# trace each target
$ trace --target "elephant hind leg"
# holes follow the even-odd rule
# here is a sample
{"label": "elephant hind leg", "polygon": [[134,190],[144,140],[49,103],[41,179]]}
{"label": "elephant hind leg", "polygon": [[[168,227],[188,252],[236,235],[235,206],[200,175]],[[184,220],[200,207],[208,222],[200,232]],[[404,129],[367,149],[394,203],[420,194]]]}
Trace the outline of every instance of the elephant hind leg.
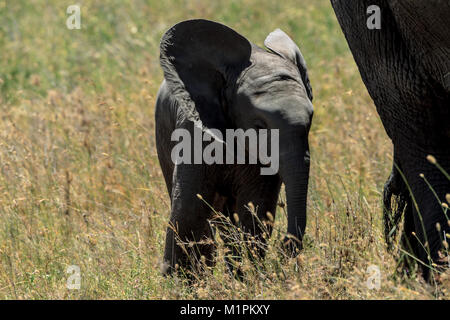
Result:
{"label": "elephant hind leg", "polygon": [[402,217],[407,207],[411,207],[411,201],[409,192],[403,179],[397,168],[394,165],[390,175],[384,187],[383,194],[383,206],[384,204],[383,213],[385,240],[389,251],[392,251],[394,242],[399,229],[399,225]]}
{"label": "elephant hind leg", "polygon": [[396,237],[400,229],[400,223],[403,216],[403,229],[401,232],[400,247],[401,249],[397,257],[399,268],[411,275],[415,262],[414,257],[418,257],[420,248],[417,239],[412,233],[415,232],[414,211],[412,200],[408,189],[399,170],[402,170],[394,164],[390,175],[384,187],[383,197],[384,211],[383,217],[385,238],[388,250],[392,252]]}
{"label": "elephant hind leg", "polygon": [[411,200],[406,204],[404,215],[403,229],[400,241],[400,246],[404,252],[400,252],[398,259],[398,264],[402,270],[406,272],[410,276],[413,272],[414,266],[417,264],[413,257],[418,257],[420,245],[417,239],[412,232],[415,232],[415,227],[413,211]]}

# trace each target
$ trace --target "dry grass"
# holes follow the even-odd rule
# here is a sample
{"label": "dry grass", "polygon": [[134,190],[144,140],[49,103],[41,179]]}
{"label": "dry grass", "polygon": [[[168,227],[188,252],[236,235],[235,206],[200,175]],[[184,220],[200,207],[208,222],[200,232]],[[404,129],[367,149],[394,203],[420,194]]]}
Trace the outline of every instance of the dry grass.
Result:
{"label": "dry grass", "polygon": [[[404,280],[394,277],[396,263],[385,247],[382,229],[381,191],[391,167],[391,147],[372,102],[368,95],[327,0],[304,0],[186,1],[78,1],[82,8],[82,30],[68,30],[65,26],[67,1],[4,1],[0,2],[0,164],[0,298],[44,299],[186,299],[393,299],[444,298],[443,293],[415,278]],[[286,31],[300,44],[309,66],[315,97],[315,113],[311,136],[312,162],[306,248],[296,260],[283,259],[276,244],[284,235],[286,216],[280,207],[267,258],[257,270],[246,261],[246,278],[242,283],[229,277],[222,263],[192,286],[177,278],[163,278],[159,272],[169,211],[169,202],[156,155],[154,136],[154,112],[155,96],[162,77],[158,59],[159,38],[175,22],[193,17],[202,17],[223,22],[260,45],[267,34],[278,26]],[[81,290],[67,290],[66,267],[77,264],[81,269]],[[370,264],[381,268],[381,290],[369,290],[366,284]],[[219,243],[218,262],[223,258],[223,246]]]}

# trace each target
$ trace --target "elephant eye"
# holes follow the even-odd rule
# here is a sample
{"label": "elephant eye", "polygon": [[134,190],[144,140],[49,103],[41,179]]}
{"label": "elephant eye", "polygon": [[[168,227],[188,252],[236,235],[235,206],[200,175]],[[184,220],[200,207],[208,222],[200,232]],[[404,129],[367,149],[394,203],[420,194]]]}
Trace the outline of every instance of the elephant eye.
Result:
{"label": "elephant eye", "polygon": [[296,81],[292,76],[285,74],[281,74],[279,75],[277,80],[284,81],[289,80]]}
{"label": "elephant eye", "polygon": [[261,90],[254,92],[255,97],[256,96],[260,96],[267,93],[267,91],[265,90]]}

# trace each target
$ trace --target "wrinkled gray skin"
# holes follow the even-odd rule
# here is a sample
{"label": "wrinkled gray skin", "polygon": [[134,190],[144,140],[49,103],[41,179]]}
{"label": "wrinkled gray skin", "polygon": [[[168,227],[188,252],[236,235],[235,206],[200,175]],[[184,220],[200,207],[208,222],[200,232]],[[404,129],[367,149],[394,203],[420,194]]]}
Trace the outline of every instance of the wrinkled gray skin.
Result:
{"label": "wrinkled gray skin", "polygon": [[[161,41],[161,63],[165,79],[159,90],[156,107],[156,137],[158,156],[171,200],[170,226],[167,230],[164,258],[164,273],[171,273],[177,263],[181,267],[192,267],[201,254],[205,256],[207,265],[213,262],[214,243],[205,241],[186,254],[176,242],[176,237],[183,241],[200,241],[212,239],[213,235],[208,220],[213,216],[210,208],[195,195],[201,194],[205,202],[213,205],[216,210],[232,217],[234,212],[239,215],[239,226],[248,234],[263,242],[263,229],[246,207],[249,202],[253,203],[262,222],[268,222],[267,211],[274,216],[281,183],[286,185],[288,213],[288,234],[295,236],[291,241],[286,240],[286,246],[291,252],[301,248],[301,241],[306,225],[306,205],[309,171],[309,157],[308,134],[313,113],[311,88],[304,59],[295,43],[282,30],[276,30],[267,37],[265,44],[271,52],[258,48],[240,35],[226,26],[206,20],[191,20],[179,23],[166,32]],[[180,164],[175,166],[171,159],[171,150],[177,142],[171,142],[171,135],[175,128],[185,128],[192,133],[195,124],[205,128],[221,130],[225,137],[225,129],[280,129],[280,171],[278,175],[260,176],[260,165],[194,165]],[[264,248],[258,248],[259,255],[264,256]],[[268,225],[269,236],[272,228]],[[232,250],[233,255],[240,254]]]}
{"label": "wrinkled gray skin", "polygon": [[[440,203],[445,201],[445,194],[450,192],[450,181],[433,165],[426,160],[426,155],[433,155],[446,171],[450,172],[450,7],[449,1],[427,0],[411,0],[407,1],[385,0],[331,0],[332,4],[367,89],[374,101],[387,133],[392,140],[394,149],[394,167],[384,189],[385,221],[385,230],[387,242],[390,247],[403,212],[405,221],[401,240],[404,248],[429,265],[427,254],[412,232],[416,233],[418,238],[422,244],[428,243],[432,260],[438,264],[449,264],[439,253],[444,238],[443,231],[450,232],[450,228]],[[370,5],[378,5],[381,9],[381,30],[369,30],[366,26],[367,16],[366,11]],[[404,174],[419,207],[414,205],[407,186],[398,170]],[[419,173],[423,173],[436,192],[439,201],[421,177]],[[437,222],[442,227],[439,233],[436,228]],[[424,274],[429,274],[429,270],[425,267]],[[397,200],[393,209],[392,200]]]}

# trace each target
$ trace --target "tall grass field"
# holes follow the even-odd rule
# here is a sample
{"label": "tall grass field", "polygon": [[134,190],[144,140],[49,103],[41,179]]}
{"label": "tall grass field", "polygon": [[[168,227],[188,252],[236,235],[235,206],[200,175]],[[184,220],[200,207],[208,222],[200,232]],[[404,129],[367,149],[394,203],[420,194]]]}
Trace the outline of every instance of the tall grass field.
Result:
{"label": "tall grass field", "polygon": [[[219,0],[136,0],[130,1],[58,0],[0,0],[0,299],[447,299],[450,292],[448,279],[440,286],[425,283],[417,274],[405,278],[398,269],[395,255],[387,251],[383,236],[382,207],[382,189],[392,167],[392,146],[359,74],[355,63],[328,0]],[[314,93],[314,118],[310,134],[311,164],[307,226],[304,249],[296,259],[284,259],[279,244],[286,233],[285,195],[281,192],[275,224],[266,259],[255,266],[253,262],[244,260],[245,279],[239,281],[230,276],[223,261],[224,246],[218,238],[217,265],[192,283],[179,276],[165,278],[160,273],[166,230],[170,212],[170,202],[156,153],[154,130],[155,97],[163,76],[159,63],[159,42],[165,31],[178,22],[192,18],[204,18],[224,23],[260,46],[271,31],[280,27],[299,45],[307,62]],[[81,29],[67,29],[67,7],[77,3],[81,9]],[[79,267],[80,284],[73,287],[71,265]]]}

